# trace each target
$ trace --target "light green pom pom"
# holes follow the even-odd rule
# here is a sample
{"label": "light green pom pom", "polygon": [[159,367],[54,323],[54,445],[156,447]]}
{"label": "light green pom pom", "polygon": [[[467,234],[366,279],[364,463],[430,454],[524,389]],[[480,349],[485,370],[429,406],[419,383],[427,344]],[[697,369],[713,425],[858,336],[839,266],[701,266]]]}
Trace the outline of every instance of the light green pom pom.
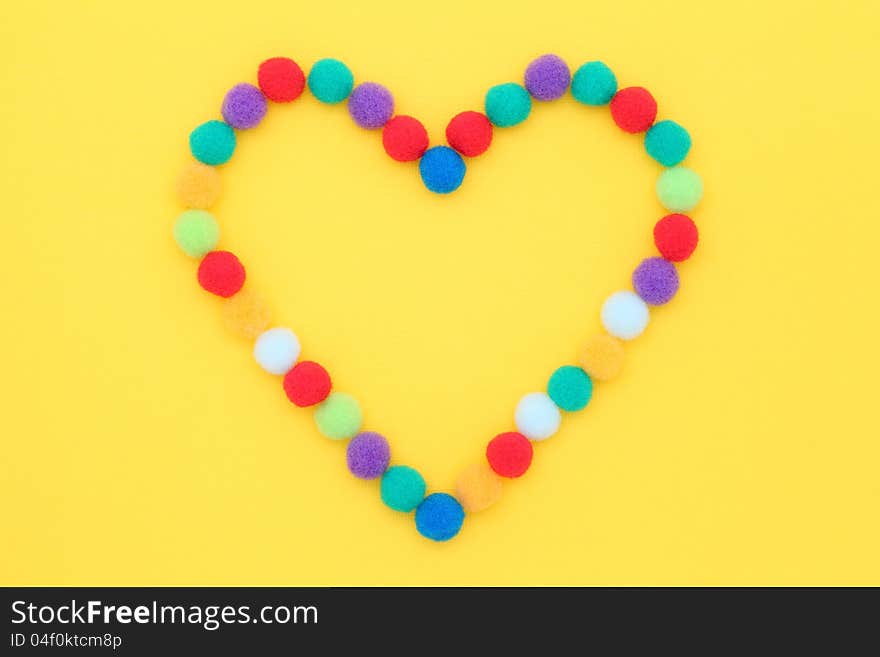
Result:
{"label": "light green pom pom", "polygon": [[183,212],[176,221],[173,232],[175,240],[183,251],[188,255],[194,257],[201,257],[214,249],[219,240],[219,227],[212,214],[204,210],[192,209]]}
{"label": "light green pom pom", "polygon": [[676,166],[663,171],[656,183],[656,191],[661,204],[667,209],[673,212],[685,212],[694,208],[701,199],[703,194],[703,185],[700,176],[691,169],[681,166]]}
{"label": "light green pom pom", "polygon": [[361,428],[363,416],[359,403],[350,395],[343,393],[331,393],[324,402],[319,405],[315,411],[315,420],[319,431],[326,437],[337,440],[350,438],[357,434]]}

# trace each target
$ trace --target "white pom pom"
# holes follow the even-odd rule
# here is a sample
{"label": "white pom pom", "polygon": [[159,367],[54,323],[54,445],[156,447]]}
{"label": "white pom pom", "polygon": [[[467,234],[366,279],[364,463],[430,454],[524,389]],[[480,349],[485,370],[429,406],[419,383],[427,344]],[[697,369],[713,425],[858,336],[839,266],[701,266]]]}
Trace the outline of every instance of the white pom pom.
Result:
{"label": "white pom pom", "polygon": [[284,375],[291,369],[298,359],[300,352],[300,344],[298,338],[289,328],[273,328],[264,332],[257,338],[254,349],[254,356],[259,365],[269,373],[277,375]]}
{"label": "white pom pom", "polygon": [[544,440],[555,434],[560,426],[561,416],[559,409],[547,394],[538,392],[525,395],[518,403],[515,414],[515,423],[519,432],[531,440],[536,441]]}
{"label": "white pom pom", "polygon": [[649,310],[644,301],[634,292],[622,291],[613,294],[604,302],[601,312],[601,321],[608,333],[621,339],[631,340],[642,334],[649,322]]}

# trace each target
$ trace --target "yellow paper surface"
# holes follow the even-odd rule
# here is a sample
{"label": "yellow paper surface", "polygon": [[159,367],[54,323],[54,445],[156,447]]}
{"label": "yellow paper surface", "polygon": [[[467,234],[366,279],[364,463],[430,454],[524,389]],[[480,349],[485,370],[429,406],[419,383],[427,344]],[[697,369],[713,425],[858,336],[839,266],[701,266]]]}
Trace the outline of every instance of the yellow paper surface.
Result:
{"label": "yellow paper surface", "polygon": [[[145,5],[97,1],[14,3],[0,27],[2,382],[0,505],[3,510],[1,584],[369,584],[880,584],[880,444],[876,411],[878,199],[880,4],[779,2],[480,3],[156,2]],[[219,302],[196,286],[195,262],[180,253],[170,235],[178,211],[172,181],[189,159],[187,140],[191,128],[218,115],[224,92],[238,81],[254,81],[260,60],[286,54],[307,68],[320,57],[341,57],[360,81],[379,81],[394,91],[398,111],[420,117],[437,144],[451,115],[478,108],[489,85],[519,80],[529,60],[545,52],[557,52],[573,66],[599,58],[614,69],[622,86],[645,85],[659,99],[660,115],[686,125],[695,143],[687,162],[705,178],[706,198],[693,214],[702,238],[694,257],[680,267],[682,289],[672,303],[655,311],[645,336],[628,345],[624,375],[597,388],[587,411],[565,417],[561,432],[536,448],[535,464],[525,478],[505,484],[501,503],[467,519],[462,533],[450,544],[432,544],[416,534],[412,519],[383,507],[376,482],[357,481],[345,470],[344,445],[318,436],[309,411],[288,404],[279,382],[254,364],[250,345],[223,331]],[[618,131],[606,110],[581,106],[571,98],[536,106],[523,126],[497,130],[490,152],[470,163],[463,188],[447,198],[427,193],[413,164],[397,164],[384,155],[380,134],[356,128],[343,106],[325,107],[307,93],[292,105],[273,106],[260,128],[240,135],[237,154],[222,170],[221,245],[242,257],[250,285],[270,299],[277,324],[294,328],[308,357],[326,364],[339,389],[363,401],[367,427],[389,436],[394,460],[420,469],[432,490],[453,490],[456,473],[479,458],[493,434],[512,429],[513,409],[521,394],[542,389],[555,366],[577,362],[580,346],[599,326],[599,307],[608,293],[627,287],[633,266],[654,252],[650,229],[663,213],[652,190],[660,167],[645,155],[641,138]]]}

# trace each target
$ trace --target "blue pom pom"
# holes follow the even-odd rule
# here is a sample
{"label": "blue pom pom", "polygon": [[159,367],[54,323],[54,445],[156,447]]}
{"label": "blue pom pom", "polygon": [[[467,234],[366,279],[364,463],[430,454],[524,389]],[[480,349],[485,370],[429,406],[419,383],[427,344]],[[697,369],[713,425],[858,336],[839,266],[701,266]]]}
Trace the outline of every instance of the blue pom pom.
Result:
{"label": "blue pom pom", "polygon": [[419,166],[420,174],[425,185],[432,192],[443,194],[449,193],[457,189],[462,183],[466,170],[466,164],[460,155],[453,149],[447,146],[436,146],[427,150],[420,159]]}
{"label": "blue pom pom", "polygon": [[208,165],[219,165],[225,163],[231,158],[236,146],[236,138],[233,129],[227,124],[218,120],[212,120],[200,125],[192,131],[189,138],[191,151],[194,157],[201,162]]}
{"label": "blue pom pom", "polygon": [[465,514],[462,505],[452,496],[445,493],[433,493],[424,499],[416,510],[415,517],[417,530],[425,537],[435,541],[446,541],[454,537],[459,532],[464,520]]}
{"label": "blue pom pom", "polygon": [[350,95],[354,82],[353,74],[345,64],[338,60],[329,58],[320,60],[314,64],[308,76],[307,84],[311,92],[319,101],[330,104],[340,103]]}
{"label": "blue pom pom", "polygon": [[608,104],[616,93],[618,87],[616,77],[609,67],[600,61],[592,61],[582,65],[575,73],[572,80],[571,91],[574,98],[583,104],[599,106]]}
{"label": "blue pom pom", "polygon": [[567,411],[577,411],[583,409],[591,399],[593,386],[590,377],[583,369],[573,366],[562,366],[555,371],[550,378],[547,390],[549,396],[560,409]]}
{"label": "blue pom pom", "polygon": [[691,147],[691,139],[687,130],[677,123],[670,120],[664,120],[653,125],[647,132],[645,136],[645,147],[649,155],[662,165],[669,167],[677,165],[685,159]]}

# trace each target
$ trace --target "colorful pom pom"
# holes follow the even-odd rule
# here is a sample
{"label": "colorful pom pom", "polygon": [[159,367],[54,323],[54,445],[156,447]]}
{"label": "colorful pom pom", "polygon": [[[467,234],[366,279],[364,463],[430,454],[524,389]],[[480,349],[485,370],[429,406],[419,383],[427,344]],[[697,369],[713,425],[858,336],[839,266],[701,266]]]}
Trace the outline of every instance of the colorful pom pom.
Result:
{"label": "colorful pom pom", "polygon": [[461,472],[456,481],[456,497],[467,512],[477,512],[488,508],[500,499],[502,491],[502,483],[498,476],[485,464],[481,463],[472,465]]}
{"label": "colorful pom pom", "polygon": [[387,469],[390,458],[390,448],[386,439],[378,433],[370,432],[362,432],[355,436],[348,445],[346,454],[347,464],[350,471],[356,477],[369,480],[380,477]]}
{"label": "colorful pom pom", "polygon": [[230,298],[226,299],[223,304],[222,316],[224,324],[229,331],[247,339],[256,339],[261,333],[267,329],[271,321],[271,312],[260,296],[246,288]]}
{"label": "colorful pom pom", "polygon": [[540,101],[551,101],[559,98],[564,95],[568,88],[571,78],[570,70],[564,60],[553,54],[546,54],[535,59],[528,66],[524,75],[524,84],[531,96]]}
{"label": "colorful pom pom", "polygon": [[433,493],[424,499],[416,509],[415,518],[416,526],[419,533],[429,539],[440,542],[449,540],[458,534],[463,523],[465,515],[463,507],[454,497],[445,493]]}
{"label": "colorful pom pom", "polygon": [[409,512],[416,508],[423,500],[426,492],[426,485],[422,476],[413,468],[401,465],[388,468],[382,477],[380,488],[382,501],[391,509],[402,512]]}
{"label": "colorful pom pom", "polygon": [[364,82],[355,87],[348,99],[348,111],[352,118],[358,126],[367,129],[374,129],[383,127],[393,115],[394,105],[393,97],[389,90],[382,85],[372,82]]}
{"label": "colorful pom pom", "polygon": [[174,238],[183,252],[192,257],[201,257],[214,249],[218,243],[220,233],[218,224],[212,214],[204,210],[193,209],[182,212],[175,223],[173,231]]}
{"label": "colorful pom pom", "polygon": [[532,441],[544,440],[555,434],[560,426],[561,418],[560,412],[557,406],[547,394],[535,392],[525,395],[518,404],[515,413],[515,423],[519,432]]}
{"label": "colorful pom pom", "polygon": [[679,278],[675,266],[668,261],[661,257],[651,257],[643,260],[633,272],[632,279],[634,290],[649,305],[663,305],[672,299],[678,290],[679,286]]}
{"label": "colorful pom pom", "polygon": [[511,127],[523,122],[528,118],[531,110],[531,100],[528,91],[523,87],[515,83],[504,83],[490,88],[485,97],[485,114],[494,125],[500,127]]}
{"label": "colorful pom pom", "polygon": [[325,368],[316,362],[308,361],[303,361],[298,363],[286,373],[283,382],[283,388],[289,400],[298,407],[307,407],[315,405],[324,401],[330,393],[332,386],[331,378]]}
{"label": "colorful pom pom", "polygon": [[231,158],[236,146],[236,138],[233,129],[223,121],[211,120],[200,125],[191,132],[189,139],[191,152],[196,159],[205,164],[214,166],[223,164]]}
{"label": "colorful pom pom", "polygon": [[656,191],[661,204],[668,210],[672,212],[686,212],[692,210],[701,200],[703,193],[703,185],[700,176],[691,169],[681,166],[677,166],[663,170],[656,183]]}
{"label": "colorful pom pom", "polygon": [[235,255],[227,251],[211,251],[205,255],[200,263],[197,275],[198,281],[202,288],[211,293],[226,298],[231,297],[239,291],[244,283],[246,275],[244,267]]}
{"label": "colorful pom pom", "polygon": [[580,363],[585,371],[594,379],[598,381],[607,381],[616,377],[622,368],[625,357],[623,345],[620,340],[603,333],[597,333],[590,338],[584,347]]}
{"label": "colorful pom pom", "polygon": [[284,375],[293,367],[299,357],[301,349],[300,343],[297,337],[290,329],[277,327],[267,330],[260,334],[255,342],[253,353],[255,359],[260,366],[267,372],[274,375]]}
{"label": "colorful pom pom", "polygon": [[669,214],[656,223],[653,232],[655,245],[663,257],[672,262],[681,262],[690,257],[698,243],[698,231],[696,225],[688,216],[681,214]]}
{"label": "colorful pom pom", "polygon": [[220,176],[216,169],[200,162],[191,162],[180,174],[176,183],[176,191],[179,200],[184,207],[196,209],[207,209],[215,203],[221,193],[221,181]]}
{"label": "colorful pom pom", "polygon": [[234,86],[226,95],[222,104],[221,112],[227,124],[241,130],[256,127],[264,118],[267,111],[267,101],[260,89],[248,83],[241,83]]}
{"label": "colorful pom pom", "polygon": [[453,149],[447,146],[436,146],[426,150],[419,163],[419,172],[426,187],[432,192],[446,194],[455,190],[462,184],[466,171],[466,166],[461,156]]}
{"label": "colorful pom pom", "polygon": [[579,102],[593,106],[599,106],[608,104],[617,92],[617,81],[614,74],[608,66],[599,61],[592,61],[584,64],[576,71],[572,79],[571,90],[573,97]]}
{"label": "colorful pom pom", "polygon": [[560,409],[571,412],[583,409],[591,399],[593,386],[590,377],[583,369],[573,366],[561,366],[551,376],[548,383],[547,393],[552,400]]}
{"label": "colorful pom pom", "polygon": [[508,478],[516,478],[521,476],[527,471],[531,464],[533,456],[533,447],[531,443],[523,434],[516,432],[507,432],[495,436],[487,445],[486,454],[487,460],[492,470],[500,476]]}
{"label": "colorful pom pom", "polygon": [[634,292],[626,291],[613,293],[604,303],[601,310],[601,321],[606,330],[613,336],[625,340],[631,340],[641,335],[647,326],[649,319],[649,310],[644,301]]}
{"label": "colorful pom pom", "polygon": [[674,121],[664,120],[653,125],[647,132],[645,136],[645,147],[648,154],[660,164],[668,167],[676,165],[685,159],[691,147],[691,138],[687,130]]}
{"label": "colorful pom pom", "polygon": [[305,86],[305,76],[300,66],[291,59],[283,57],[277,57],[268,59],[261,63],[258,69],[258,84],[263,94],[271,101],[280,103],[291,102],[300,96]]}
{"label": "colorful pom pom", "polygon": [[308,86],[311,92],[319,101],[330,104],[340,103],[348,97],[352,90],[354,82],[353,74],[347,66],[339,60],[329,58],[320,60],[313,65],[308,77]]}
{"label": "colorful pom pom", "polygon": [[274,374],[280,376],[287,373],[299,357],[300,349],[299,339],[289,328],[273,328],[261,333],[254,344],[254,357],[259,365],[270,374]]}
{"label": "colorful pom pom", "polygon": [[487,150],[491,143],[493,135],[492,124],[484,114],[473,111],[466,111],[458,114],[451,120],[447,126],[445,134],[449,145],[464,156],[473,157],[480,155]]}
{"label": "colorful pom pom", "polygon": [[423,124],[415,118],[405,115],[399,115],[392,118],[383,126],[383,146],[387,154],[396,161],[405,162],[418,160],[427,149],[429,142],[428,134]]}
{"label": "colorful pom pom", "polygon": [[610,108],[614,122],[623,130],[630,133],[639,133],[648,130],[654,122],[657,112],[657,104],[650,92],[641,87],[630,87],[619,90],[610,101]]}
{"label": "colorful pom pom", "polygon": [[356,399],[345,393],[333,392],[315,409],[315,419],[318,429],[324,436],[336,440],[351,438],[359,432],[363,421],[362,409]]}

